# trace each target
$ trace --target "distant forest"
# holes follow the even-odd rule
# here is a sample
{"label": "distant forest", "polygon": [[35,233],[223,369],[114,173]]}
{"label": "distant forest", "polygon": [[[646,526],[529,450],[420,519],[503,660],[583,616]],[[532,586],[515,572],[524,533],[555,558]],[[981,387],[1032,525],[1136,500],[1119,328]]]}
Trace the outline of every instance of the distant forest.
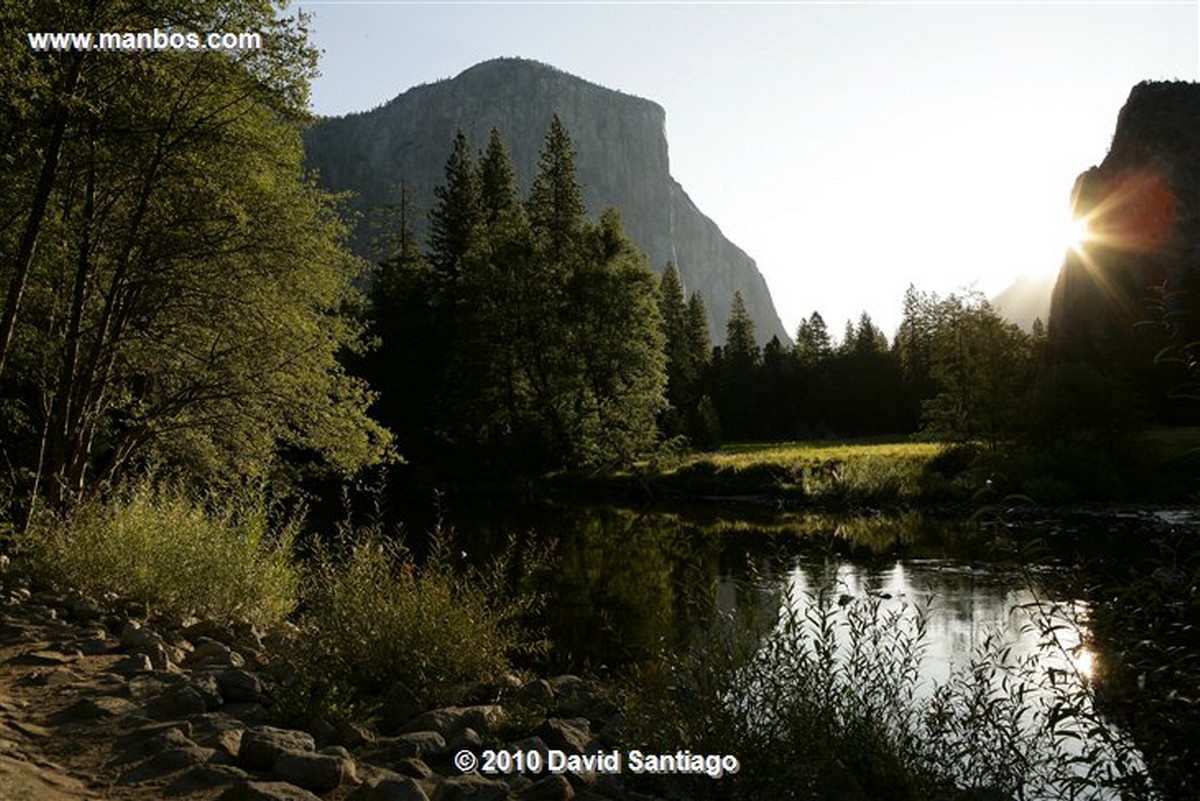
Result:
{"label": "distant forest", "polygon": [[816,312],[800,324],[792,347],[775,338],[760,348],[740,293],[735,295],[722,346],[713,347],[701,296],[686,294],[673,264],[654,280],[645,259],[622,234],[618,213],[610,208],[589,224],[575,177],[570,136],[556,117],[547,135],[529,197],[522,198],[501,134],[494,129],[485,149],[476,152],[461,133],[456,138],[431,210],[429,243],[423,248],[412,234],[417,202],[405,185],[380,222],[384,252],[372,282],[368,328],[379,344],[356,368],[380,394],[373,409],[411,459],[462,474],[506,469],[532,473],[558,468],[616,468],[658,452],[716,448],[721,442],[908,434],[994,446],[1020,441],[1115,442],[1153,411],[1152,355],[1114,360],[1107,368],[1056,359],[1040,320],[1029,333],[1006,321],[978,294],[940,296],[910,287],[903,297],[903,319],[892,341],[864,313],[836,338]]}

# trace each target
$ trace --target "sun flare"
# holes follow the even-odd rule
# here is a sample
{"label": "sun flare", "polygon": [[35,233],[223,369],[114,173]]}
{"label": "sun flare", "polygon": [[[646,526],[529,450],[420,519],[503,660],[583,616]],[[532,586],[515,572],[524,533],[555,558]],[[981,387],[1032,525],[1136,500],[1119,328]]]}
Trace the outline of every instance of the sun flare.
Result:
{"label": "sun flare", "polygon": [[1067,249],[1079,252],[1091,238],[1092,234],[1087,216],[1069,218],[1064,225],[1063,240]]}

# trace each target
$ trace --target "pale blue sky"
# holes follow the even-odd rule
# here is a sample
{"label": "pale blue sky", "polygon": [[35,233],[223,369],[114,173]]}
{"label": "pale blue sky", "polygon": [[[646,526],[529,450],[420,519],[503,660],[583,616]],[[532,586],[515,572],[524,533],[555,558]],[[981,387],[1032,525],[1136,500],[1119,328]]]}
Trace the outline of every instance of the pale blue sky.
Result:
{"label": "pale blue sky", "polygon": [[908,283],[941,293],[967,287],[994,294],[1018,275],[1055,270],[1065,246],[1060,232],[1074,177],[1104,157],[1120,106],[1140,79],[1200,79],[1198,2],[1124,3],[362,3],[327,0],[294,4],[314,14],[315,43],[324,50],[320,77],[313,87],[313,111],[333,115],[374,108],[414,85],[451,77],[476,63],[499,56],[531,57],[602,85],[656,101],[666,109],[672,172],[706,214],[759,263],[786,329],[793,333],[801,318],[818,309],[835,332],[865,309],[890,334],[899,320],[901,296]]}

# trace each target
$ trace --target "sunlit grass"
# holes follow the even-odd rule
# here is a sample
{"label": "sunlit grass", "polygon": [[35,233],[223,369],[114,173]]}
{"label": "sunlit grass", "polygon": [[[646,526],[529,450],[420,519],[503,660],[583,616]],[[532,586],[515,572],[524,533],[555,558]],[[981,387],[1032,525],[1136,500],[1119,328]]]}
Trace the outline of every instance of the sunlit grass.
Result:
{"label": "sunlit grass", "polygon": [[669,463],[656,465],[657,477],[672,489],[696,495],[769,495],[837,504],[852,503],[891,503],[918,500],[926,490],[923,480],[931,463],[945,447],[940,443],[903,439],[871,440],[810,441],[777,443],[743,443],[727,445],[717,452],[681,456]]}
{"label": "sunlit grass", "polygon": [[808,441],[777,443],[737,443],[725,446],[717,453],[696,455],[692,461],[710,461],[719,466],[745,467],[756,464],[771,463],[785,466],[807,461],[893,459],[930,459],[942,449],[943,445],[937,442],[918,442],[906,440],[829,441]]}

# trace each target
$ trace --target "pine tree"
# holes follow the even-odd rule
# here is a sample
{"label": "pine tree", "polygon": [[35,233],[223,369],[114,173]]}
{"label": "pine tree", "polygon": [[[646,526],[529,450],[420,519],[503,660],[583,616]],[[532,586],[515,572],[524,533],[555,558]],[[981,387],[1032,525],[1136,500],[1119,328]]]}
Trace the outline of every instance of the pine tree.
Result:
{"label": "pine tree", "polygon": [[539,171],[533,182],[527,206],[530,221],[541,246],[550,260],[566,267],[566,263],[577,248],[583,228],[585,210],[581,187],[577,182],[572,145],[568,132],[556,113],[553,118],[539,157]]}
{"label": "pine tree", "polygon": [[441,379],[447,344],[445,334],[439,327],[444,321],[434,312],[432,271],[419,246],[414,232],[416,201],[415,192],[401,179],[398,203],[384,207],[384,258],[379,262],[370,292],[369,331],[376,341],[375,347],[363,359],[363,371],[370,384],[380,395],[373,412],[396,436],[401,450],[410,458],[423,459],[433,448],[426,435],[428,424],[434,412],[433,389]]}
{"label": "pine tree", "polygon": [[795,359],[804,367],[812,367],[827,361],[833,354],[834,349],[824,318],[815,310],[807,319],[801,321],[797,329],[796,340],[793,352]]}
{"label": "pine tree", "polygon": [[708,323],[707,311],[703,299],[698,292],[693,292],[689,298],[687,310],[687,330],[688,348],[691,354],[691,359],[698,365],[698,369],[701,374],[710,361],[712,352],[712,343]]}
{"label": "pine tree", "polygon": [[515,173],[510,156],[497,129],[491,128],[488,145],[480,162],[479,167],[481,199],[485,221],[489,224],[494,224],[503,214],[511,212],[520,206],[520,197]]}
{"label": "pine tree", "polygon": [[799,324],[792,353],[797,370],[793,412],[798,428],[811,432],[824,432],[828,429],[831,400],[830,369],[835,350],[825,322],[819,312],[814,311]]}
{"label": "pine tree", "polygon": [[466,268],[465,261],[479,244],[482,224],[485,218],[480,177],[475,165],[470,144],[460,129],[456,134],[452,150],[444,169],[445,183],[435,189],[436,204],[430,213],[429,243],[430,247],[429,259],[441,283],[450,284],[457,280]]}
{"label": "pine tree", "polygon": [[759,361],[760,354],[756,343],[754,323],[748,312],[742,293],[738,289],[734,295],[729,316],[726,323],[726,339],[724,354],[727,361],[755,366]]}
{"label": "pine tree", "polygon": [[668,381],[667,398],[677,417],[697,401],[696,391],[701,365],[690,345],[688,310],[681,281],[673,263],[668,263],[660,279],[658,290],[658,305],[663,324]]}
{"label": "pine tree", "polygon": [[373,317],[376,323],[382,323],[391,312],[389,307],[393,307],[414,273],[418,273],[427,268],[427,263],[422,253],[414,230],[417,217],[416,207],[417,201],[415,191],[401,178],[398,189],[399,196],[396,203],[384,207],[383,211],[386,216],[383,243],[384,257],[379,261],[372,290],[372,296],[375,306]]}
{"label": "pine tree", "polygon": [[862,356],[884,353],[888,350],[888,343],[886,335],[874,324],[868,313],[864,311],[860,316],[858,323],[853,329],[850,348],[853,353]]}

